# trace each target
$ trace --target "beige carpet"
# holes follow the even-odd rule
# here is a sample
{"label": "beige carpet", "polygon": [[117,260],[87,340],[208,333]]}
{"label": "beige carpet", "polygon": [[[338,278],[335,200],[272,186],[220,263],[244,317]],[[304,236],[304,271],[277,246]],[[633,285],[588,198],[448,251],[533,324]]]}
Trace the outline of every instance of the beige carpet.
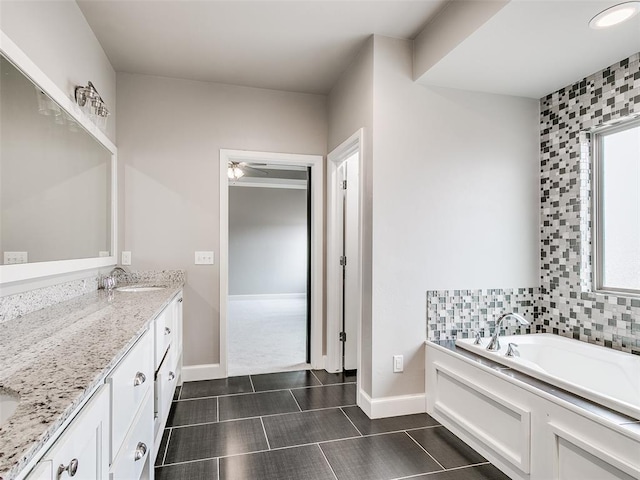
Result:
{"label": "beige carpet", "polygon": [[306,362],[306,298],[284,299],[238,299],[230,296],[228,315],[228,371],[230,376],[276,372],[309,368]]}

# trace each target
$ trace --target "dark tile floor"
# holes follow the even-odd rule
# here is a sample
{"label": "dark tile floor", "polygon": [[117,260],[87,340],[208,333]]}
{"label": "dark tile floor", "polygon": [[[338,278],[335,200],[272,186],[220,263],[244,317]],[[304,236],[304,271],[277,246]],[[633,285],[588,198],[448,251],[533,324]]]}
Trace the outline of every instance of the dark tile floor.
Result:
{"label": "dark tile floor", "polygon": [[299,371],[274,374],[255,375],[218,380],[185,383],[176,393],[157,458],[155,472],[157,480],[382,480],[412,479],[449,480],[504,480],[508,478],[426,413],[371,421],[356,405],[355,377],[318,371]]}

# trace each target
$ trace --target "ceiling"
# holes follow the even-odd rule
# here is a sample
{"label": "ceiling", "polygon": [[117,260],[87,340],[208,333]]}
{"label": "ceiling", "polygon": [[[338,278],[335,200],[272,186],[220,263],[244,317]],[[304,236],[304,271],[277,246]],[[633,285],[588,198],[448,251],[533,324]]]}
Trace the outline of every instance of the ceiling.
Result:
{"label": "ceiling", "polygon": [[[625,0],[502,0],[506,5],[466,33],[462,21],[444,23],[447,11],[454,10],[446,0],[345,0],[226,1],[212,0],[76,0],[116,71],[164,76],[305,93],[327,94],[371,34],[414,40],[424,29],[434,29],[429,44],[444,51],[428,69],[415,75],[422,84],[535,98],[539,98],[640,51],[640,14],[629,22],[608,30],[588,29],[588,20],[601,10]],[[454,0],[457,12],[484,0]],[[460,40],[451,43],[452,27]]]}
{"label": "ceiling", "polygon": [[556,0],[552,1],[512,0],[481,26],[448,52],[441,60],[427,70],[417,81],[423,84],[534,98],[540,98],[609,66],[640,51],[640,15],[618,26],[602,30],[594,30],[588,27],[588,21],[601,11],[625,0]]}
{"label": "ceiling", "polygon": [[414,38],[430,18],[445,4],[446,0],[380,1],[351,0],[347,1],[247,1],[241,0],[229,1],[77,0],[78,4],[116,71],[182,78],[305,93],[327,94],[371,34],[408,39]]}

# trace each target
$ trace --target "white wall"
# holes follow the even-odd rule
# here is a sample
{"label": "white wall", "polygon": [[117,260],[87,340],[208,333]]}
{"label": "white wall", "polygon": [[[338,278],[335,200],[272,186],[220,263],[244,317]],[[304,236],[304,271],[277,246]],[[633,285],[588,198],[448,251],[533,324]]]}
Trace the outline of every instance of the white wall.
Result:
{"label": "white wall", "polygon": [[45,1],[27,0],[0,0],[0,27],[60,89],[69,94],[73,99],[75,85],[86,85],[89,80],[96,86],[111,113],[105,133],[115,144],[116,120],[116,74],[102,48],[75,1],[67,0],[51,0]]}
{"label": "white wall", "polygon": [[247,187],[230,187],[229,192],[229,295],[291,294],[296,293],[307,294],[307,189],[294,189]]}
{"label": "white wall", "polygon": [[359,374],[361,387],[367,394],[371,395],[372,336],[371,313],[372,297],[372,271],[371,267],[372,243],[372,200],[373,172],[372,168],[373,150],[373,85],[374,39],[370,36],[356,58],[335,84],[328,97],[328,146],[329,152],[346,140],[358,130],[363,127],[364,145],[362,154],[363,162],[362,178],[363,194],[362,210],[363,220],[363,243],[362,247],[363,271],[362,346],[362,362]]}
{"label": "white wall", "polygon": [[[219,363],[219,273],[217,260],[219,251],[219,149],[232,149],[309,154],[324,154],[326,150],[326,98],[322,96],[292,93],[141,75],[118,74],[118,136],[119,160],[124,166],[125,215],[123,220],[125,233],[123,249],[132,251],[134,269],[182,268],[187,270],[187,284],[185,290],[185,365]],[[216,255],[215,265],[193,265],[195,250],[213,250]]]}
{"label": "white wall", "polygon": [[[538,286],[538,104],[536,100],[420,86],[412,81],[412,42],[375,36],[374,42],[373,260],[373,398],[424,392],[424,341],[426,337],[425,290]],[[405,373],[392,373],[393,354],[404,354]]]}

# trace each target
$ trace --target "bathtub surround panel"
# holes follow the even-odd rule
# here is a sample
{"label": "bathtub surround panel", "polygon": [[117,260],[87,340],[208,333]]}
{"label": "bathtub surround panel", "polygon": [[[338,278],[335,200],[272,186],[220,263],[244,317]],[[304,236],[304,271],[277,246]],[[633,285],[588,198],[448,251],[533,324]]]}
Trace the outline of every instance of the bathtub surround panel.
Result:
{"label": "bathtub surround panel", "polygon": [[[522,315],[533,324],[537,320],[539,288],[514,288],[509,289],[449,290],[427,291],[427,339],[433,341],[472,337],[472,330],[478,331],[484,337],[488,337],[494,332],[495,322],[502,313],[513,312]],[[502,334],[519,334],[530,333],[530,327],[521,326],[516,322],[508,321],[503,324]]]}
{"label": "bathtub surround panel", "polygon": [[640,298],[634,298],[593,293],[591,287],[591,195],[589,151],[584,131],[622,119],[640,114],[640,52],[611,66],[547,96],[540,101],[541,155],[540,205],[541,209],[541,293],[538,317],[535,324],[534,332],[550,332],[640,355]]}

